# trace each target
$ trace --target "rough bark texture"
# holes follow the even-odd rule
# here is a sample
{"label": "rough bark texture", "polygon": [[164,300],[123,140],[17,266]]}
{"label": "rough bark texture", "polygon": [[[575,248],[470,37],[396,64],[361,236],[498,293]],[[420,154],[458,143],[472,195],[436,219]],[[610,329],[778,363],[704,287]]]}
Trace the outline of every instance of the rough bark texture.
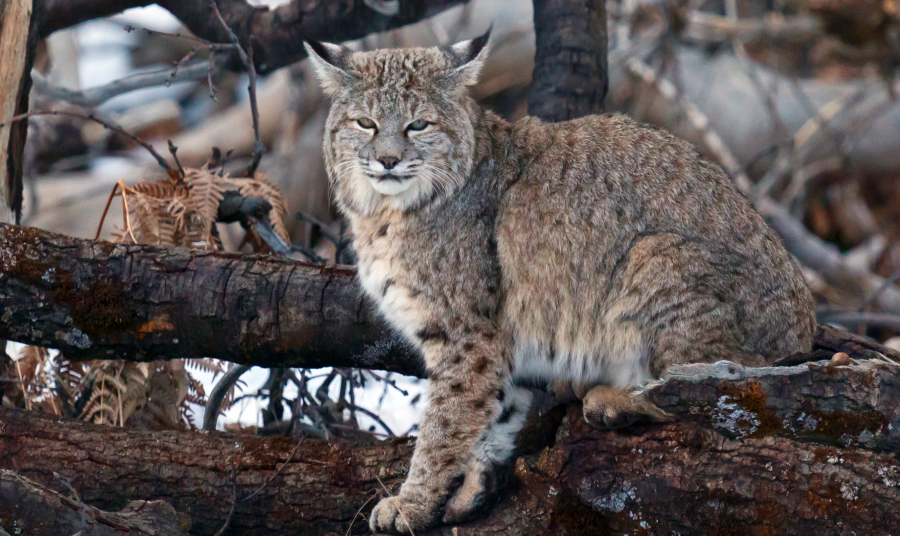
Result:
{"label": "rough bark texture", "polygon": [[82,503],[78,497],[56,492],[7,470],[0,470],[0,522],[0,528],[4,525],[15,534],[37,535],[42,534],[94,536],[110,536],[130,532],[160,536],[186,536],[191,524],[187,516],[177,514],[171,505],[163,501],[133,501],[123,510],[115,513],[105,512]]}
{"label": "rough bark texture", "polygon": [[[522,450],[502,498],[490,516],[466,525],[441,528],[429,534],[453,535],[672,534],[852,534],[885,535],[900,532],[900,464],[895,457],[900,440],[900,370],[893,364],[873,359],[838,368],[827,362],[755,370],[725,363],[674,367],[669,378],[650,386],[646,394],[680,419],[674,423],[618,431],[598,431],[584,423],[579,407],[553,409],[522,435]],[[138,431],[74,422],[18,410],[0,409],[0,467],[60,490],[54,471],[70,480],[84,502],[103,509],[119,510],[131,499],[164,500],[192,519],[191,534],[211,534],[223,525],[233,497],[231,474],[237,477],[239,498],[256,491],[290,456],[297,443],[287,437],[265,440],[236,435]],[[365,519],[384,483],[393,493],[403,480],[414,445],[410,439],[355,446],[306,440],[286,465],[254,499],[238,504],[229,534],[264,535],[367,534]],[[0,519],[13,520],[0,501]]]}
{"label": "rough bark texture", "polygon": [[146,246],[119,246],[103,241],[87,241],[27,228],[0,224],[0,338],[60,349],[71,359],[100,359],[121,358],[140,361],[191,356],[211,356],[230,361],[263,366],[321,367],[326,366],[375,368],[421,375],[420,360],[375,317],[361,294],[352,267],[317,266],[279,258]]}
{"label": "rough bark texture", "polygon": [[[29,29],[32,17],[32,0],[0,0],[0,83],[0,124],[7,123],[10,118],[27,110],[30,85],[30,69],[33,62],[33,47],[29,47]],[[26,128],[26,124],[15,124],[0,127],[0,222],[17,223],[21,208],[21,185],[23,169],[23,153]]]}
{"label": "rough bark texture", "polygon": [[607,36],[605,6],[605,0],[572,1],[568,0],[534,0],[534,16],[536,51],[531,91],[529,97],[529,114],[550,122],[564,121],[602,112],[604,99],[608,89],[607,60]]}
{"label": "rough bark texture", "polygon": [[[304,40],[341,42],[362,37],[370,33],[384,31],[418,21],[450,7],[460,4],[463,0],[399,0],[396,15],[384,15],[366,5],[365,0],[295,0],[273,9],[263,6],[253,6],[244,0],[217,0],[220,11],[245,48],[249,46],[252,36],[254,60],[258,73],[264,74],[303,59],[306,55],[303,45]],[[218,43],[230,43],[229,37],[213,12],[208,0],[36,0],[43,4],[47,14],[40,26],[40,36],[46,36],[53,32],[89,20],[113,15],[129,8],[157,4],[168,10],[197,36]]]}
{"label": "rough bark texture", "polygon": [[[62,350],[70,360],[123,358],[142,361],[207,356],[250,365],[309,368],[331,366],[383,369],[416,376],[424,373],[420,358],[384,325],[363,297],[351,267],[318,266],[280,258],[219,253],[141,245],[129,246],[73,238],[34,229],[0,224],[0,338]],[[817,348],[867,359],[878,351],[900,362],[900,354],[863,337],[821,327],[816,339]]]}

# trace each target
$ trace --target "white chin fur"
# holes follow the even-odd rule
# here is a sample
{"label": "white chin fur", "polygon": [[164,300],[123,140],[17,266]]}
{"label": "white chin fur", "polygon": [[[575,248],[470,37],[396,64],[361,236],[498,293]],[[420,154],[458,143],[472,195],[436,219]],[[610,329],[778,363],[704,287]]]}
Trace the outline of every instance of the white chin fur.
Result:
{"label": "white chin fur", "polygon": [[403,181],[391,180],[384,180],[382,181],[371,179],[369,180],[374,190],[381,194],[391,196],[399,194],[409,189],[412,185],[412,179],[408,179]]}

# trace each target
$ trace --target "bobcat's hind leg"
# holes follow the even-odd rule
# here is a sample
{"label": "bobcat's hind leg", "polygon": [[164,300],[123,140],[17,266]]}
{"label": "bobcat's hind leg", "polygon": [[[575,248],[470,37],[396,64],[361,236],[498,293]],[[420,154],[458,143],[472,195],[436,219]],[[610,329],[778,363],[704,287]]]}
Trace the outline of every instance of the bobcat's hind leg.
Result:
{"label": "bobcat's hind leg", "polygon": [[446,505],[443,522],[447,524],[457,524],[470,520],[480,511],[491,504],[504,484],[509,469],[507,464],[515,446],[516,435],[524,425],[532,398],[532,393],[527,389],[508,385],[505,389],[501,410],[479,440],[468,462],[465,477],[463,483]]}
{"label": "bobcat's hind leg", "polygon": [[670,422],[675,418],[659,408],[643,396],[632,396],[627,389],[615,388],[607,386],[598,386],[591,389],[583,398],[583,412],[585,420],[590,424],[598,428],[612,429],[626,427],[640,421],[647,422]]}

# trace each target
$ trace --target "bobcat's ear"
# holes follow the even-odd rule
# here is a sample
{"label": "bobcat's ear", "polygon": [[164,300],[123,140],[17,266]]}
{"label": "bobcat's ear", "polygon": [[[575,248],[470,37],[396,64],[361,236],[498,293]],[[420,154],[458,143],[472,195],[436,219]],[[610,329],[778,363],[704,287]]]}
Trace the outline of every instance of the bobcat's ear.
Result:
{"label": "bobcat's ear", "polygon": [[306,40],[304,44],[314,68],[317,77],[325,93],[331,97],[337,94],[345,87],[356,79],[345,70],[347,60],[352,51],[345,46]]}
{"label": "bobcat's ear", "polygon": [[485,34],[467,41],[463,41],[453,45],[449,49],[449,51],[455,61],[456,66],[453,72],[453,76],[457,80],[464,86],[472,86],[478,82],[479,75],[489,51],[488,43],[493,24],[491,25],[485,33]]}

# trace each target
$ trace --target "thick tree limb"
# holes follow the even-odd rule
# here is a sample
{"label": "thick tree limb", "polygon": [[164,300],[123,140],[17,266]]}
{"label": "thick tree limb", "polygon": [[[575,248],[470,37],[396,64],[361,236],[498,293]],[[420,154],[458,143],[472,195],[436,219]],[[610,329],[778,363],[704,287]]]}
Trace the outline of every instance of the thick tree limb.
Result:
{"label": "thick tree limb", "polygon": [[2,225],[0,229],[0,338],[61,349],[69,359],[100,359],[121,358],[143,361],[191,356],[212,356],[239,363],[266,366],[318,367],[329,366],[376,368],[421,375],[419,360],[372,314],[362,295],[351,268],[318,266],[276,258],[148,246],[119,246],[106,242],[81,240],[28,228]]}
{"label": "thick tree limb", "polygon": [[[314,40],[340,42],[358,38],[373,32],[379,32],[416,22],[462,2],[462,0],[397,0],[398,8],[396,15],[385,15],[371,8],[362,0],[329,0],[307,1],[295,0],[274,9],[251,5],[244,0],[218,0],[218,6],[226,22],[234,30],[243,46],[248,47],[252,37],[255,64],[259,73],[264,74],[303,59],[306,55],[303,45],[303,40]],[[47,12],[40,26],[40,34],[43,38],[53,32],[85,21],[117,14],[129,8],[157,4],[168,10],[198,37],[217,43],[230,43],[229,36],[214,14],[208,0],[39,0]]]}
{"label": "thick tree limb", "polygon": [[[584,423],[579,407],[553,410],[521,437],[522,456],[515,461],[513,478],[491,516],[460,527],[444,527],[430,534],[462,536],[490,534],[521,535],[572,534],[731,534],[739,527],[737,534],[837,534],[837,527],[860,534],[883,535],[900,532],[900,467],[895,456],[900,443],[900,378],[897,366],[874,358],[838,368],[827,362],[772,368],[745,368],[727,363],[673,367],[668,379],[648,386],[647,396],[678,417],[678,422],[617,432],[597,431]],[[288,438],[260,439],[236,435],[138,431],[88,424],[20,410],[0,409],[0,466],[51,487],[59,487],[54,471],[69,479],[85,503],[114,511],[132,499],[164,500],[191,517],[193,534],[211,534],[221,526],[232,502],[231,473],[236,471],[239,497],[250,495],[288,459],[298,444]],[[237,506],[230,534],[366,534],[366,518],[381,487],[378,478],[394,492],[406,473],[413,446],[412,440],[392,440],[363,447],[307,439],[258,497]]]}
{"label": "thick tree limb", "polygon": [[[102,241],[82,240],[24,227],[0,225],[0,337],[38,346],[58,348],[70,359],[116,359],[147,360],[210,356],[247,365],[309,368],[331,366],[384,369],[412,375],[424,374],[419,357],[390,331],[375,315],[361,293],[352,268],[318,266],[280,258],[219,253],[151,246],[121,246]],[[900,362],[900,353],[844,332],[823,328],[817,336],[818,348],[845,352],[854,357],[867,357],[876,351]]]}

